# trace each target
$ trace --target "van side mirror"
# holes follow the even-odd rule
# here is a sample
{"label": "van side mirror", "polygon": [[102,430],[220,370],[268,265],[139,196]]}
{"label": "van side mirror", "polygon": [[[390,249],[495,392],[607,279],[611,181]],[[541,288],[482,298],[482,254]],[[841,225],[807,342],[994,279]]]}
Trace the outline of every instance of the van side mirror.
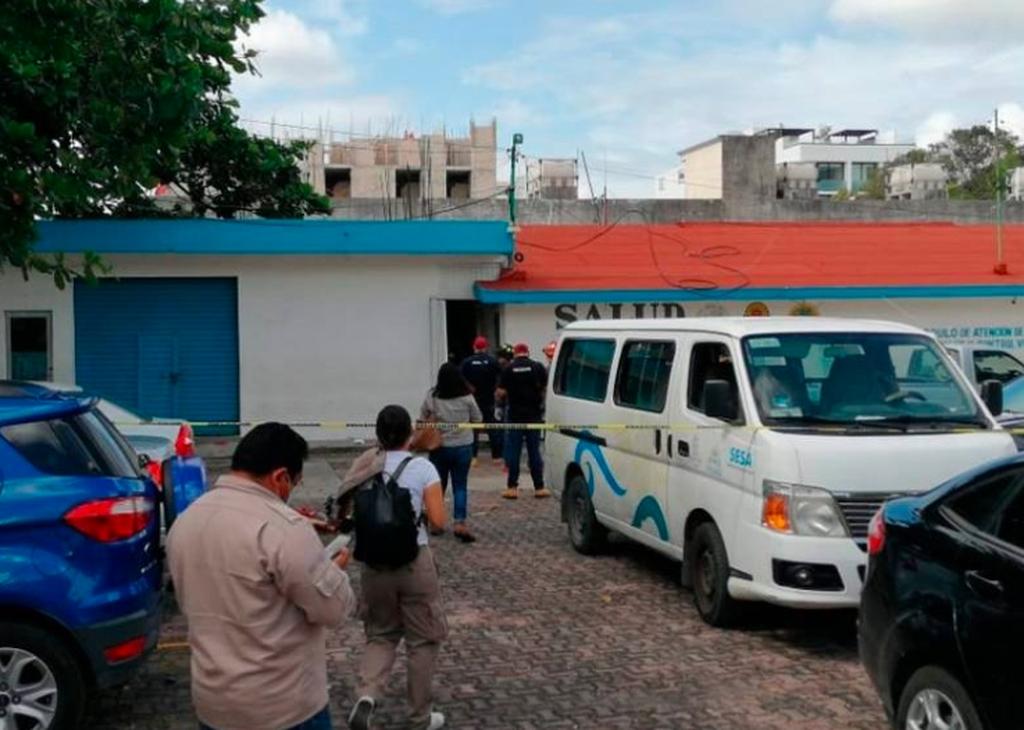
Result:
{"label": "van side mirror", "polygon": [[981,385],[980,395],[986,406],[993,416],[997,417],[1003,413],[1004,409],[1004,394],[1003,385],[1000,381],[994,380],[986,380]]}
{"label": "van side mirror", "polygon": [[734,394],[732,385],[727,380],[707,380],[703,388],[703,401],[705,415],[712,418],[728,421],[735,421],[738,415],[737,400]]}

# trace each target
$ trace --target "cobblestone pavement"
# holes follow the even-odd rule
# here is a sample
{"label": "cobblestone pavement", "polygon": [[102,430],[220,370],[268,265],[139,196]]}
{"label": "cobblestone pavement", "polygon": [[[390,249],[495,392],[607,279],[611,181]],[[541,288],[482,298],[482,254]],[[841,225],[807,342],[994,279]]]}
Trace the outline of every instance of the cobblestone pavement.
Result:
{"label": "cobblestone pavement", "polygon": [[[447,603],[451,636],[441,655],[437,679],[437,706],[447,714],[451,728],[568,728],[607,729],[644,728],[874,730],[886,727],[879,703],[857,661],[853,615],[762,610],[740,630],[722,631],[704,626],[676,577],[678,566],[641,547],[616,541],[602,557],[584,558],[571,551],[555,500],[536,501],[526,489],[518,503],[499,499],[501,472],[489,465],[473,472],[470,521],[481,540],[467,547],[447,536],[434,540]],[[188,692],[188,656],[183,618],[173,614],[165,623],[162,648],[125,689],[104,693],[95,703],[85,726],[97,730],[146,730],[195,728]],[[355,623],[335,633],[329,643],[329,670],[332,682],[331,708],[336,727],[343,727],[362,643],[359,625]],[[404,673],[400,657],[388,697],[377,716],[380,728],[402,728]]]}

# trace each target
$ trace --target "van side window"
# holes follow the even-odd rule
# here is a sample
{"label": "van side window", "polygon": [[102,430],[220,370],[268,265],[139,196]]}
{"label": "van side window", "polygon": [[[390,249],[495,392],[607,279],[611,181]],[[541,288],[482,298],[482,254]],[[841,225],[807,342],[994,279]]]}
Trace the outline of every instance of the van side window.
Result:
{"label": "van side window", "polygon": [[615,351],[615,341],[608,339],[565,339],[562,344],[556,369],[554,384],[554,393],[564,396],[599,402],[603,402],[606,398],[608,382],[610,378],[611,366]]}
{"label": "van side window", "polygon": [[1024,365],[1010,354],[1000,351],[975,351],[974,356],[974,362],[976,381],[981,383],[987,380],[997,380],[1002,383],[1006,383],[1024,373]]}
{"label": "van side window", "polygon": [[738,393],[737,380],[731,354],[727,346],[721,343],[695,343],[692,349],[688,393],[688,408],[704,414],[704,405],[703,400],[705,383],[710,380],[724,380],[730,384],[733,396],[737,402],[737,413],[742,417],[738,404]]}
{"label": "van side window", "polygon": [[664,410],[673,361],[675,356],[675,342],[643,341],[630,341],[625,344],[620,360],[615,389],[615,404],[640,410],[660,413]]}

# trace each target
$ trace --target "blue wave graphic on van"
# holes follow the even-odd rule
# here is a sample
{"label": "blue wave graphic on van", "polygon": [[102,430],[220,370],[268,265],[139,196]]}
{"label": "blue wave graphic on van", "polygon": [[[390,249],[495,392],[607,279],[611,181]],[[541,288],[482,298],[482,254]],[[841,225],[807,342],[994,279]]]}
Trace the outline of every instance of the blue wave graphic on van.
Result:
{"label": "blue wave graphic on van", "polygon": [[[583,464],[582,459],[583,455],[589,453],[592,457],[609,487],[614,494],[619,497],[625,496],[628,490],[620,484],[615,477],[602,452],[600,446],[590,441],[578,439],[574,460],[579,464]],[[588,465],[587,481],[589,494],[593,497],[595,486],[595,482],[592,468]],[[583,431],[583,435],[590,435],[589,432]]]}
{"label": "blue wave graphic on van", "polygon": [[[585,469],[589,496],[593,497],[596,483],[593,465],[589,459],[585,464],[581,458],[588,453],[599,470],[610,490],[616,497],[623,497],[630,491],[617,480],[599,445],[581,437],[577,442],[574,460]],[[669,537],[667,523],[660,505],[653,495],[645,495],[638,504],[631,523],[633,527],[640,528],[645,521],[649,520],[653,522],[660,539],[667,541]],[[582,435],[590,435],[585,430]]]}
{"label": "blue wave graphic on van", "polygon": [[664,515],[656,499],[650,495],[646,495],[639,503],[636,508],[632,522],[633,527],[640,528],[643,522],[647,520],[653,521],[657,530],[660,539],[667,541],[669,537],[668,529]]}

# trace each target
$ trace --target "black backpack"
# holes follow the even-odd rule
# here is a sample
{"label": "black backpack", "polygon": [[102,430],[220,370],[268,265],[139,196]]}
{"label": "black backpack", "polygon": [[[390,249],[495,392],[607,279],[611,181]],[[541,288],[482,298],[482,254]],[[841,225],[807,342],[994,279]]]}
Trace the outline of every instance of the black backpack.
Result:
{"label": "black backpack", "polygon": [[419,523],[413,506],[411,492],[398,484],[398,479],[414,456],[404,459],[393,474],[378,473],[357,488],[354,497],[355,547],[354,556],[356,560],[371,566],[394,569],[407,565],[417,558],[419,548],[418,541]]}

